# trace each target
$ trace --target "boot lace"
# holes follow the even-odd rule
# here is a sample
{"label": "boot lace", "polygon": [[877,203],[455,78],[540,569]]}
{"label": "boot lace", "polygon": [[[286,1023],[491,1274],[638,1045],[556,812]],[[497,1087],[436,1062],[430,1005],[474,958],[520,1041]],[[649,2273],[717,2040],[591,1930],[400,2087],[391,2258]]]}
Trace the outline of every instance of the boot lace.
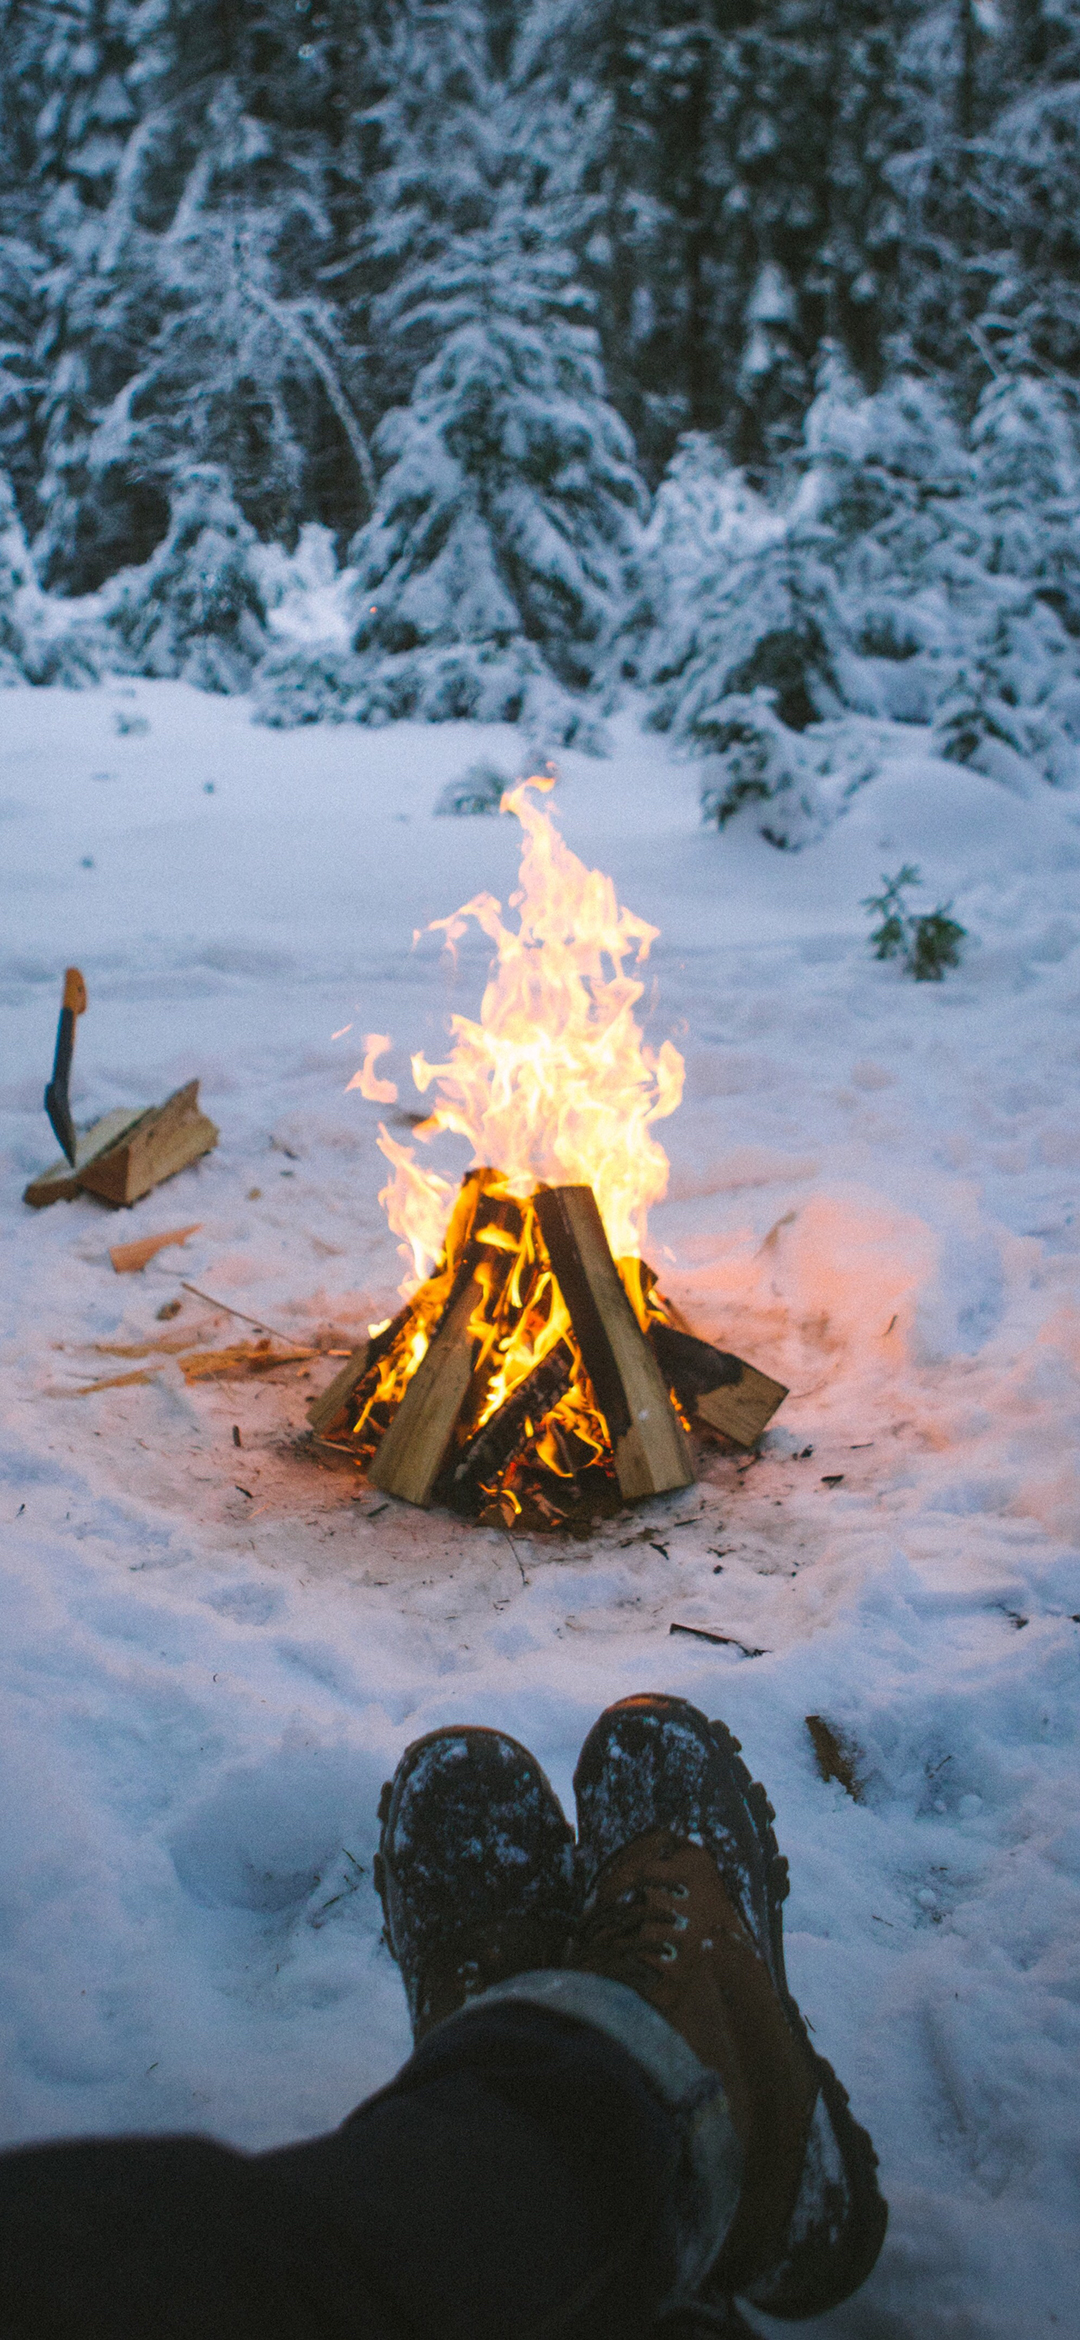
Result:
{"label": "boot lace", "polygon": [[685,1905],[691,1900],[691,1887],[660,1859],[645,1866],[636,1877],[614,1895],[605,1894],[602,1886],[588,1901],[577,1938],[575,1960],[577,1965],[609,1972],[618,1967],[637,1967],[662,1976],[670,1973],[685,1947],[690,1928],[690,1918]]}

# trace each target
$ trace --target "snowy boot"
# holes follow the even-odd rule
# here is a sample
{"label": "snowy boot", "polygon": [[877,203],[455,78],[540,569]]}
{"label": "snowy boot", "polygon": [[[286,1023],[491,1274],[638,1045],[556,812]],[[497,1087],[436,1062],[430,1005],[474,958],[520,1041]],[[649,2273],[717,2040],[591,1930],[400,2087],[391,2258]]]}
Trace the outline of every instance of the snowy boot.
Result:
{"label": "snowy boot", "polygon": [[526,1970],[542,1969],[561,1962],[571,1929],[574,1903],[573,1836],[559,1803],[536,1760],[518,1743],[491,1728],[465,1726],[437,1730],[409,1745],[380,1798],[381,1839],[373,1870],[383,1907],[386,1941],[402,1972],[415,2041],[479,1993]]}
{"label": "snowy boot", "polygon": [[575,1778],[585,1910],[569,1956],[574,1968],[632,1986],[721,2078],[745,2158],[738,2206],[722,2248],[696,2295],[720,2314],[735,2292],[771,2315],[795,2319],[819,2315],[848,2297],[868,2275],[881,2247],[888,2212],[875,2183],[876,2156],[831,2068],[813,2049],[785,1976],[781,1909],[788,1890],[787,1864],[776,1848],[772,1807],[739,1758],[739,1741],[678,1697],[644,1695],[623,1700],[600,1717],[584,1743]]}

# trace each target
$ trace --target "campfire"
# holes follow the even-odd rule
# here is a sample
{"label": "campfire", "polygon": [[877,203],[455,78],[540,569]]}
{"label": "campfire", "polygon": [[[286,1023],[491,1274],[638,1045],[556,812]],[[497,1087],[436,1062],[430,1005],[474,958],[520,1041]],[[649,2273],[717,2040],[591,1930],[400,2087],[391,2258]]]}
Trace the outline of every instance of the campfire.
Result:
{"label": "campfire", "polygon": [[[401,1311],[371,1334],[309,1410],[317,1442],[353,1457],[376,1489],[424,1507],[436,1500],[481,1521],[541,1529],[588,1521],[631,1500],[688,1486],[695,1474],[689,1433],[701,1427],[743,1446],[752,1445],[786,1392],[781,1384],[694,1335],[643,1260],[648,1208],[665,1192],[669,1164],[654,1127],[681,1102],[684,1062],[670,1040],[651,1051],[634,1017],[645,986],[637,973],[658,931],[619,905],[612,881],[575,857],[536,798],[554,783],[532,778],[502,799],[524,830],[515,926],[505,924],[500,903],[483,894],[435,926],[453,951],[473,919],[496,948],[478,1019],[452,1018],[453,1051],[443,1065],[412,1058],[413,1083],[436,1100],[414,1135],[425,1144],[445,1132],[469,1141],[475,1161],[457,1191],[380,1125],[380,1146],[393,1171],[380,1197],[408,1264]],[[371,1034],[354,1086],[370,1099],[394,1104],[398,1091],[374,1070],[390,1039]]]}

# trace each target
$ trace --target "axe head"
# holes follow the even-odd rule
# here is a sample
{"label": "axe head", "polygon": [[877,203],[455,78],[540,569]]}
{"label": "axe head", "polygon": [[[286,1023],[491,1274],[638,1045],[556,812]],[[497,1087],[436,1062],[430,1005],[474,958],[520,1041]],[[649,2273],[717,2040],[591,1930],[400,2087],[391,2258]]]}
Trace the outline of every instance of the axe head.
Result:
{"label": "axe head", "polygon": [[65,973],[64,989],[58,1026],[52,1078],[45,1090],[45,1108],[58,1141],[69,1163],[74,1167],[76,1156],[76,1134],[69,1105],[69,1080],[74,1041],[75,1019],[86,1009],[87,997],[83,976],[77,968],[68,968]]}
{"label": "axe head", "polygon": [[46,1086],[44,1098],[45,1108],[56,1137],[69,1163],[74,1167],[76,1156],[76,1134],[68,1100],[66,1080],[61,1088],[54,1080]]}

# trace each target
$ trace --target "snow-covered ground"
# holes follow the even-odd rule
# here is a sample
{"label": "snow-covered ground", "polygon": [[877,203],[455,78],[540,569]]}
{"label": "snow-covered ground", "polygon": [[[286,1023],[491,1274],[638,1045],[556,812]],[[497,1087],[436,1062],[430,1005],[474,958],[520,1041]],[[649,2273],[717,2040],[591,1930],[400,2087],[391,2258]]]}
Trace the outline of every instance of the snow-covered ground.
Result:
{"label": "snow-covered ground", "polygon": [[[794,1987],[878,2143],[893,2222],[866,2291],[817,2329],[874,2340],[1015,2340],[1080,2331],[1074,2275],[1080,2142],[1080,1827],[1075,1715],[1080,1664],[1080,1219],[1080,832],[1075,799],[1044,789],[1028,797],[922,754],[925,733],[880,729],[884,768],[820,844],[785,857],[735,822],[722,836],[698,826],[695,775],[623,721],[608,762],[566,756],[555,808],[570,843],[661,929],[648,1030],[687,1054],[687,1101],[660,1132],[673,1158],[670,1197],[652,1216],[650,1256],[697,1325],[792,1385],[760,1461],[711,1460],[690,1495],[645,1506],[577,1544],[512,1541],[380,1500],[290,1445],[324,1367],[190,1389],[166,1354],[148,1383],[72,1395],[125,1364],[99,1348],[215,1329],[182,1278],[296,1336],[334,1325],[346,1339],[388,1310],[400,1268],[378,1206],[377,1108],[345,1090],[365,1031],[391,1032],[404,1112],[412,1048],[437,1056],[452,1007],[475,1008],[483,959],[469,944],[457,964],[412,933],[486,886],[506,902],[518,860],[515,822],[431,817],[443,784],[480,754],[519,770],[516,735],[461,726],[267,732],[243,704],[167,683],[116,682],[85,693],[7,690],[0,701],[0,1232],[0,1512],[3,1564],[0,1987],[5,2139],[192,2126],[257,2146],[333,2125],[407,2052],[405,2006],[370,1882],[376,1791],[409,1738],[448,1719],[495,1722],[529,1742],[566,1798],[579,1741],[605,1702],[643,1686],[678,1690],[733,1725],[774,1801],[793,1876],[787,1939]],[[156,1099],[193,1074],[222,1132],[218,1152],[119,1219],[88,1198],[31,1215],[20,1190],[55,1150],[41,1107],[65,962],[88,977],[73,1089],[76,1117]],[[907,859],[978,938],[940,987],[870,960],[861,898]],[[863,1750],[864,1801],[818,1777],[804,1717],[821,1713]],[[135,1277],[113,1274],[108,1244],[198,1219],[201,1232]],[[673,1620],[733,1634],[762,1656],[668,1634]]]}

